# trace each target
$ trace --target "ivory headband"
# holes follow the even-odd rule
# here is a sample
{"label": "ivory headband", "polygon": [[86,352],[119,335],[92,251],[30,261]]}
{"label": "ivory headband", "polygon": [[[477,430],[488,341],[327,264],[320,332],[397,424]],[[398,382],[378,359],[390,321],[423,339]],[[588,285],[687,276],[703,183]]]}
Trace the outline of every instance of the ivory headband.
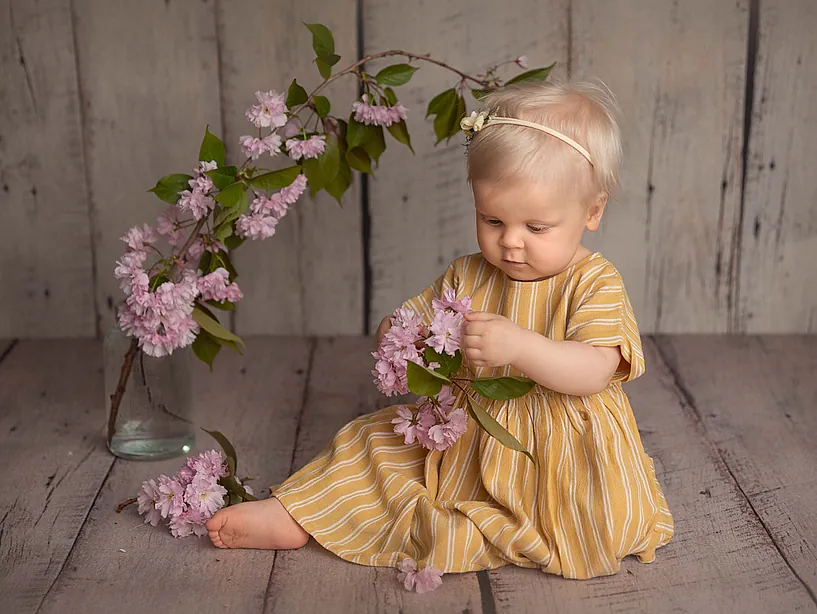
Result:
{"label": "ivory headband", "polygon": [[552,136],[561,140],[572,147],[585,157],[590,164],[593,165],[589,152],[574,140],[563,134],[546,126],[525,120],[515,118],[498,116],[491,115],[484,111],[479,113],[473,111],[470,117],[464,117],[460,123],[462,129],[471,136],[485,127],[491,125],[504,123],[524,126],[534,128],[549,134]]}

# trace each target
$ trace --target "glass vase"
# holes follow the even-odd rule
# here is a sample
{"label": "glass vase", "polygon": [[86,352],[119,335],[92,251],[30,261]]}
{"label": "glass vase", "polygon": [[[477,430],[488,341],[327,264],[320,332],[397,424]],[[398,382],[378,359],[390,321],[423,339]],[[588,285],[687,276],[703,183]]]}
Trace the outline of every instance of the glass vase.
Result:
{"label": "glass vase", "polygon": [[[106,419],[103,432],[110,452],[120,458],[131,460],[160,460],[186,455],[195,445],[195,426],[190,420],[192,401],[191,365],[192,349],[188,347],[175,350],[171,355],[158,358],[150,356],[132,345],[133,338],[126,335],[115,325],[105,337],[103,349]],[[130,349],[132,359],[123,394],[118,390],[125,375],[127,358]],[[111,423],[115,396],[120,398],[115,417]]]}

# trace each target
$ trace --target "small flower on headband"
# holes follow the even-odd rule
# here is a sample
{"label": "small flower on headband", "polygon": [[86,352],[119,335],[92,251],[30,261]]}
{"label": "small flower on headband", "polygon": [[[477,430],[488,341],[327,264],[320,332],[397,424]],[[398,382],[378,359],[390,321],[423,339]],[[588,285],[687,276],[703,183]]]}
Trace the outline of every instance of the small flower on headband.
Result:
{"label": "small flower on headband", "polygon": [[477,112],[473,110],[469,117],[463,117],[460,123],[461,128],[470,136],[473,136],[473,134],[480,131],[483,127],[488,118],[489,113],[485,111]]}

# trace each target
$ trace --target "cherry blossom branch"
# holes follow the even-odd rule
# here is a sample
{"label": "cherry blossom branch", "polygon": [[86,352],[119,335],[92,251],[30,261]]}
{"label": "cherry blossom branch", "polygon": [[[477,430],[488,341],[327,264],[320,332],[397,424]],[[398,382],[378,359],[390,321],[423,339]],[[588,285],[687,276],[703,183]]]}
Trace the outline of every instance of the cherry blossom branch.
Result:
{"label": "cherry blossom branch", "polygon": [[[116,421],[120,405],[126,389],[128,379],[132,369],[133,362],[138,351],[138,340],[135,336],[131,341],[129,346],[125,354],[116,389],[110,397],[111,401],[111,405],[108,419],[107,432],[107,443],[110,448],[115,431]],[[171,271],[173,264],[182,260],[193,243],[207,220],[207,216],[204,216],[196,225],[178,254],[179,255],[171,256],[174,260],[171,264]]]}

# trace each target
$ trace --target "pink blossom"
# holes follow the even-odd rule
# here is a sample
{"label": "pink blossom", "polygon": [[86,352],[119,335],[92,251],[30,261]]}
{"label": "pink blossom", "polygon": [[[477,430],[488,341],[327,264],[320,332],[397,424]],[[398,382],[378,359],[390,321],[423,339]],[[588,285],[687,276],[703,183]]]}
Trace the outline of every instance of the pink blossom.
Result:
{"label": "pink blossom", "polygon": [[435,420],[434,416],[427,412],[414,412],[406,406],[399,406],[397,410],[398,417],[391,420],[395,425],[394,429],[395,433],[404,435],[404,444],[413,444],[420,430],[426,430],[432,426]]}
{"label": "pink blossom", "polygon": [[272,156],[278,155],[282,140],[280,135],[276,133],[272,133],[261,139],[264,150]]}
{"label": "pink blossom", "polygon": [[452,288],[447,288],[443,293],[443,299],[432,299],[432,308],[436,311],[448,308],[452,309],[456,312],[461,313],[467,313],[471,311],[471,296],[466,296],[460,300],[456,300],[456,291]]}
{"label": "pink blossom", "polygon": [[267,151],[267,145],[259,138],[248,135],[242,135],[239,140],[244,155],[254,160],[258,159],[261,155]]}
{"label": "pink blossom", "polygon": [[460,313],[445,311],[437,311],[433,320],[430,326],[431,337],[425,343],[439,353],[446,353],[453,356],[460,347],[461,333],[461,328],[463,321],[463,315]]}
{"label": "pink blossom", "polygon": [[296,161],[302,157],[307,159],[312,158],[317,158],[323,153],[326,144],[325,135],[314,135],[305,140],[294,138],[290,138],[285,143],[288,155]]}
{"label": "pink blossom", "polygon": [[434,567],[428,566],[418,573],[416,563],[412,558],[406,558],[399,565],[400,572],[398,575],[398,580],[403,582],[405,589],[410,591],[415,589],[417,593],[424,593],[437,589],[442,583],[442,572]]}
{"label": "pink blossom", "polygon": [[274,91],[263,92],[257,91],[255,95],[259,103],[246,110],[245,117],[257,127],[271,127],[275,128],[285,125],[287,121],[286,112],[285,96]]}
{"label": "pink blossom", "polygon": [[190,460],[188,458],[188,464],[182,465],[174,477],[175,480],[178,481],[181,486],[185,487],[192,482],[194,476],[196,472],[189,466]]}
{"label": "pink blossom", "polygon": [[401,369],[390,361],[382,357],[379,351],[371,353],[377,360],[375,367],[372,371],[372,375],[375,376],[375,382],[379,390],[387,396],[391,396],[395,394],[408,394],[408,389],[405,368]]}
{"label": "pink blossom", "polygon": [[176,204],[169,206],[165,211],[158,216],[157,221],[157,232],[161,235],[170,235],[175,229],[180,220],[181,211]]}
{"label": "pink blossom", "polygon": [[157,236],[153,229],[148,224],[144,224],[141,228],[139,226],[135,226],[129,229],[125,235],[121,237],[121,240],[125,242],[133,250],[140,251],[144,250],[146,245],[154,243],[157,241]]}
{"label": "pink blossom", "polygon": [[431,450],[445,450],[455,443],[467,429],[467,417],[463,409],[458,408],[448,413],[444,421],[429,427],[427,431],[419,430],[417,435],[421,445]]}
{"label": "pink blossom", "polygon": [[423,317],[417,314],[410,308],[400,307],[395,312],[391,319],[392,325],[406,330],[419,338],[423,324]]}
{"label": "pink blossom", "polygon": [[158,488],[159,498],[157,505],[162,518],[166,518],[170,515],[178,515],[183,511],[184,503],[184,491],[180,484],[175,480],[165,475],[160,475]]}
{"label": "pink blossom", "polygon": [[529,59],[527,55],[522,55],[517,58],[516,58],[515,62],[522,68],[527,70],[529,63]]}
{"label": "pink blossom", "polygon": [[161,514],[155,505],[159,502],[160,495],[155,480],[151,479],[142,483],[142,489],[137,498],[138,508],[138,514],[147,513],[143,522],[156,526],[161,518]]}
{"label": "pink blossom", "polygon": [[221,453],[216,450],[212,449],[199,454],[196,458],[188,458],[186,462],[186,466],[195,473],[201,473],[218,478],[226,476],[229,474],[228,468],[225,460]]}
{"label": "pink blossom", "polygon": [[207,518],[211,517],[216,511],[224,506],[224,497],[227,493],[227,490],[217,482],[217,478],[204,472],[200,472],[194,477],[191,483],[186,486],[185,491],[185,501],[189,506]]}
{"label": "pink blossom", "polygon": [[220,267],[209,274],[198,278],[197,283],[203,299],[207,300],[222,301],[231,296],[236,300],[229,299],[234,303],[244,297],[236,283],[229,284],[229,273],[224,267]]}
{"label": "pink blossom", "polygon": [[278,219],[272,216],[261,214],[253,214],[251,215],[243,215],[239,217],[236,223],[236,234],[241,237],[246,237],[252,239],[265,239],[274,235]]}
{"label": "pink blossom", "polygon": [[215,201],[212,197],[207,195],[200,188],[194,188],[194,190],[185,190],[181,192],[177,204],[178,208],[183,211],[189,211],[196,220],[203,219],[215,206]]}
{"label": "pink blossom", "polygon": [[204,523],[209,519],[196,509],[190,508],[178,514],[171,517],[169,521],[169,525],[171,533],[174,537],[185,537],[191,535],[202,536],[208,534]]}
{"label": "pink blossom", "polygon": [[399,102],[393,107],[369,104],[369,94],[363,94],[360,101],[356,101],[351,104],[354,111],[354,119],[359,122],[368,125],[374,125],[389,126],[402,120],[407,119],[407,108]]}
{"label": "pink blossom", "polygon": [[285,125],[281,130],[281,134],[283,138],[289,138],[293,137],[301,132],[302,128],[301,122],[297,116],[291,116]]}

